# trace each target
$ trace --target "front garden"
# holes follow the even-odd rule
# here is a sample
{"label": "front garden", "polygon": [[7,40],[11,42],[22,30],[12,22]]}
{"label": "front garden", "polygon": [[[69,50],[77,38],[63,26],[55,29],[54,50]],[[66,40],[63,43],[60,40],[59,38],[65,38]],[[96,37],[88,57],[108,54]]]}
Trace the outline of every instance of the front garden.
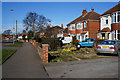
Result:
{"label": "front garden", "polygon": [[[82,48],[79,50],[78,51],[72,43],[69,44],[65,45],[66,46],[62,49],[58,49],[57,51],[49,51],[49,62],[58,62],[71,61],[85,59],[93,59],[98,57],[96,53],[97,53],[96,50],[96,48],[90,48],[84,47],[86,48]],[[54,58],[51,58],[52,57]]]}

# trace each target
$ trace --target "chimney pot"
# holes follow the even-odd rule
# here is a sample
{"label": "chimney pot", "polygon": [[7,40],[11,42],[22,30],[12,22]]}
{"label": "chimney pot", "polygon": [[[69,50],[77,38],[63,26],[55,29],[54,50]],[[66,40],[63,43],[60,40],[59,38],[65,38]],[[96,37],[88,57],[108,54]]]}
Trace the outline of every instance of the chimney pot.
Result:
{"label": "chimney pot", "polygon": [[87,12],[87,11],[83,9],[82,15],[84,16]]}
{"label": "chimney pot", "polygon": [[61,24],[61,28],[63,28],[63,24]]}
{"label": "chimney pot", "polygon": [[94,9],[90,9],[93,11],[94,11]]}

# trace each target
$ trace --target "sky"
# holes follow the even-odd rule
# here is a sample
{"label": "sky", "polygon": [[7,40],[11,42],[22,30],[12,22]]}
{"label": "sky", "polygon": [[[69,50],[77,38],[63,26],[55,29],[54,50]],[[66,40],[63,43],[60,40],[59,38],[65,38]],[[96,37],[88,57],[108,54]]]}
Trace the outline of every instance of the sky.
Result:
{"label": "sky", "polygon": [[[15,23],[17,19],[18,25],[18,32],[21,32],[23,29],[23,20],[29,12],[35,12],[40,15],[43,15],[52,21],[51,25],[57,25],[61,26],[62,23],[64,26],[64,28],[67,27],[66,25],[73,20],[82,15],[83,8],[84,9],[86,9],[88,13],[89,11],[90,13],[91,9],[94,9],[94,11],[100,14],[101,14],[118,4],[118,2],[2,2],[2,33],[4,30],[11,29],[12,31],[13,23],[13,14],[14,16],[14,23]],[[10,9],[14,9],[14,12],[10,11]]]}

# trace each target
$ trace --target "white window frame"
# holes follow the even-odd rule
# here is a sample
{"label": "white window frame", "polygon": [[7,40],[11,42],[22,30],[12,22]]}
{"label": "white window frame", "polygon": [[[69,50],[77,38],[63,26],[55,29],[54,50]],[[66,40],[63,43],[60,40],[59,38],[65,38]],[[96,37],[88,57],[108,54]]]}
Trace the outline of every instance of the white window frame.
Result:
{"label": "white window frame", "polygon": [[88,27],[86,26],[87,22],[88,21],[84,21],[84,28]]}
{"label": "white window frame", "polygon": [[82,23],[78,23],[77,25],[77,29],[82,29]]}
{"label": "white window frame", "polygon": [[[69,31],[70,30],[75,30],[75,24],[71,24],[70,27]],[[73,29],[73,27],[74,27],[74,28]]]}

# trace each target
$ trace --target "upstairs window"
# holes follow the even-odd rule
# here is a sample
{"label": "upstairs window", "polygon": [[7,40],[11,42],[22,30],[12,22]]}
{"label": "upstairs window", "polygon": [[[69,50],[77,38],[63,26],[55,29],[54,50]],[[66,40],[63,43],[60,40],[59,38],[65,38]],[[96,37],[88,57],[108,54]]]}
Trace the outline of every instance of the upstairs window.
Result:
{"label": "upstairs window", "polygon": [[75,30],[75,27],[73,23],[72,25],[71,23],[69,31],[70,30]]}
{"label": "upstairs window", "polygon": [[78,23],[77,25],[77,29],[82,29],[82,23]]}
{"label": "upstairs window", "polygon": [[118,22],[120,22],[120,12],[118,12]]}
{"label": "upstairs window", "polygon": [[86,28],[86,25],[87,21],[84,21],[84,28]]}
{"label": "upstairs window", "polygon": [[108,19],[106,19],[106,24],[108,24]]}

